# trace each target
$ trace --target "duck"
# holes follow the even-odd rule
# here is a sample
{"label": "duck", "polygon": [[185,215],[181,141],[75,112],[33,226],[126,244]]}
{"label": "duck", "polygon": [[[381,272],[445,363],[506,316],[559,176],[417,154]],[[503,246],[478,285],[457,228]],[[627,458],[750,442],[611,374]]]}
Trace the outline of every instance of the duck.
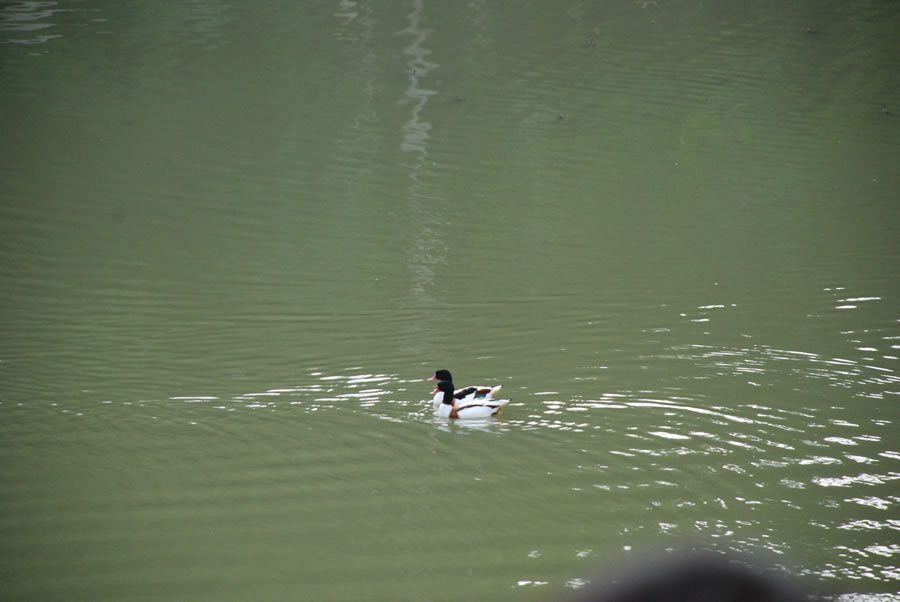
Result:
{"label": "duck", "polygon": [[[502,385],[486,386],[470,386],[459,389],[455,389],[453,395],[457,400],[462,401],[493,399],[502,387]],[[435,371],[432,377],[427,380],[431,381],[443,381],[453,383],[452,375],[448,370],[443,369]],[[432,393],[437,394],[439,391],[437,387]]]}
{"label": "duck", "polygon": [[487,418],[497,414],[510,403],[510,400],[501,400],[486,398],[474,399],[461,402],[454,397],[454,387],[451,381],[440,381],[435,389],[439,392],[435,395],[435,410],[439,416],[444,418],[459,419]]}

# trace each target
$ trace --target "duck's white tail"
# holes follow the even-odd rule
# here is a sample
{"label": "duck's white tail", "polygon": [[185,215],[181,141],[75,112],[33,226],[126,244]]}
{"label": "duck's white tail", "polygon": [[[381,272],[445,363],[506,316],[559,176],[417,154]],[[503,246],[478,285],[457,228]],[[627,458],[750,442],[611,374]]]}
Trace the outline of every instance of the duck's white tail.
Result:
{"label": "duck's white tail", "polygon": [[498,402],[495,409],[494,410],[493,414],[495,415],[498,413],[510,403],[510,400],[506,399],[507,400],[495,400]]}

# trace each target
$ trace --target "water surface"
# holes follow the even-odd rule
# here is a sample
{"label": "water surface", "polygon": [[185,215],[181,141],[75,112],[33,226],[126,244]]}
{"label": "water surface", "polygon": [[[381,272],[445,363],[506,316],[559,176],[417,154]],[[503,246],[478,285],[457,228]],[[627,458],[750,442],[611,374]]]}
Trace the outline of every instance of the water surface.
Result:
{"label": "water surface", "polygon": [[[212,2],[109,5],[90,1],[0,3],[0,141],[0,554],[4,589],[11,599],[280,599],[340,600],[549,599],[589,581],[600,566],[694,538],[722,551],[751,552],[853,599],[887,599],[898,589],[896,495],[900,464],[896,433],[900,331],[897,297],[900,110],[895,43],[900,14],[894,2],[762,4],[747,7],[661,2],[565,3],[281,2],[261,8]],[[446,366],[461,384],[502,383],[513,403],[493,422],[451,423],[432,417],[428,376]]]}

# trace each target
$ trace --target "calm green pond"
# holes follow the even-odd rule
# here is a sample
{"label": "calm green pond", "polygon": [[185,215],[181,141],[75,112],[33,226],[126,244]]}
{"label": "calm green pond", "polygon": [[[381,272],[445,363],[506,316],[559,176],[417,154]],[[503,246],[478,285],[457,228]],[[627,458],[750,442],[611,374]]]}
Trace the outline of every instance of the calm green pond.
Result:
{"label": "calm green pond", "polygon": [[[900,587],[900,437],[900,238],[900,53],[900,5],[892,0],[717,3],[694,1],[402,1],[138,2],[4,0],[0,5],[0,572],[4,600],[557,600],[612,563],[690,541],[719,550],[754,554],[852,600],[888,600]],[[451,368],[459,384],[501,384],[511,404],[493,421],[451,423],[433,416],[429,378],[437,368]]]}

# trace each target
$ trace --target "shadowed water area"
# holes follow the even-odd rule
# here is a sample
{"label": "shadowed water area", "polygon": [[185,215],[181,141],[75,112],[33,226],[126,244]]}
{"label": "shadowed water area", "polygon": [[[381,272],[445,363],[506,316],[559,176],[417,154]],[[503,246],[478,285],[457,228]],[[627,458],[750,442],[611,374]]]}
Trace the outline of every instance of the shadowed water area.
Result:
{"label": "shadowed water area", "polygon": [[[0,1],[0,597],[17,600],[553,600],[590,582],[599,567],[691,540],[721,551],[748,553],[854,600],[889,600],[900,587],[900,439],[900,286],[900,166],[900,5],[889,0],[725,3],[614,0],[610,2],[490,1],[134,2]],[[433,416],[429,378],[438,367],[453,370],[458,385],[501,384],[510,404],[495,420],[452,422]]]}

